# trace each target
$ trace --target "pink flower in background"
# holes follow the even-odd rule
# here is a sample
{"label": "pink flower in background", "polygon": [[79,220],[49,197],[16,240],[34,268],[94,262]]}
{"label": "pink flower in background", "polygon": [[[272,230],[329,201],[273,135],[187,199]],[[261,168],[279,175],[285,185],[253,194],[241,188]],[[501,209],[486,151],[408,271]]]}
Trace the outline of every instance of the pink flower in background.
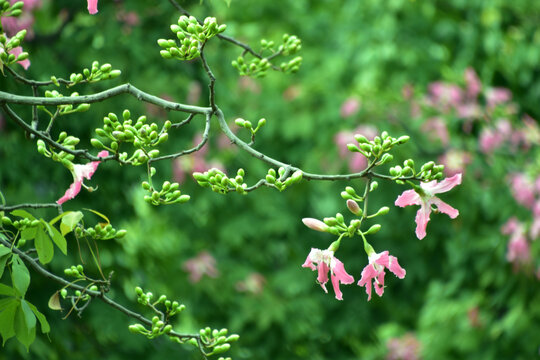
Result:
{"label": "pink flower in background", "polygon": [[[22,47],[21,46],[17,46],[19,47],[14,48],[9,51],[9,53],[15,55],[13,56],[18,57],[23,51]],[[29,59],[25,59],[27,60],[18,61],[18,65],[19,63],[26,71],[30,65],[30,61]],[[0,53],[3,53],[5,49],[1,48],[0,48]],[[9,37],[7,40],[9,41]]]}
{"label": "pink flower in background", "polygon": [[533,221],[530,228],[529,233],[532,240],[536,240],[540,234],[540,200],[537,200],[534,205],[533,208]]}
{"label": "pink flower in background", "polygon": [[359,110],[361,104],[359,99],[355,97],[351,97],[347,99],[346,99],[341,106],[340,111],[340,115],[344,118],[346,118],[356,114]]}
{"label": "pink flower in background", "polygon": [[505,103],[510,101],[512,97],[512,94],[510,90],[505,88],[495,87],[497,88],[491,88],[487,90],[485,95],[486,97],[487,106],[492,108],[497,105]]}
{"label": "pink flower in background", "polygon": [[312,248],[305,262],[302,266],[313,270],[317,270],[318,272],[317,280],[325,292],[327,293],[326,284],[328,280],[328,273],[330,270],[331,279],[336,299],[343,300],[342,293],[339,287],[339,283],[350,284],[354,282],[354,278],[345,271],[343,263],[333,255],[335,251]]}
{"label": "pink flower in background", "polygon": [[443,146],[447,146],[449,142],[449,133],[444,119],[440,117],[432,117],[427,120],[422,126],[421,130],[427,134],[429,139],[432,140],[438,139]]}
{"label": "pink flower in background", "polygon": [[453,176],[460,173],[465,173],[466,167],[471,162],[472,158],[470,153],[462,150],[453,149],[449,149],[442,155],[438,159],[439,163],[445,166],[444,172],[448,176]]}
{"label": "pink flower in background", "polygon": [[382,296],[384,292],[384,286],[385,268],[389,270],[397,276],[398,278],[403,279],[407,272],[400,266],[396,257],[388,255],[389,251],[384,251],[378,254],[373,251],[369,256],[369,263],[363,270],[360,279],[357,284],[359,286],[365,286],[366,292],[368,296],[368,302],[371,298],[372,286],[372,279],[374,282],[375,292],[380,296]]}
{"label": "pink flower in background", "polygon": [[290,85],[283,93],[283,98],[287,101],[292,101],[299,97],[302,93],[302,89],[300,86],[296,85]]}
{"label": "pink flower in background", "polygon": [[260,273],[252,272],[246,279],[242,281],[237,282],[235,287],[237,291],[242,292],[247,292],[252,294],[257,295],[261,294],[264,288],[266,282],[266,278]]}
{"label": "pink flower in background", "polygon": [[386,357],[387,360],[420,360],[420,349],[421,345],[417,338],[411,333],[408,333],[403,336],[398,338],[392,338],[388,340],[387,344],[388,353]]}
{"label": "pink flower in background", "polygon": [[98,5],[98,0],[88,0],[88,12],[93,15],[94,13],[95,15],[98,11],[97,7]]}
{"label": "pink flower in background", "polygon": [[[26,29],[27,33],[25,39],[30,40],[34,37],[34,33],[32,27],[34,23],[34,17],[32,11],[33,10],[41,6],[41,0],[23,0],[24,5],[23,9],[24,9],[23,13],[17,17],[3,17],[0,19],[2,26],[4,30],[8,36],[13,36],[21,30]],[[14,4],[17,0],[13,0],[9,3]]]}
{"label": "pink flower in background", "polygon": [[[94,161],[84,165],[72,164],[71,170],[74,180],[74,181],[65,193],[57,202],[60,205],[69,200],[74,198],[80,191],[82,186],[84,186],[83,182],[84,178],[89,180],[95,172],[97,168],[101,161]],[[108,151],[104,150],[98,153],[98,157],[104,158],[109,155]]]}
{"label": "pink flower in background", "polygon": [[245,92],[243,91],[249,92],[255,94],[259,94],[261,91],[261,87],[259,83],[254,79],[247,76],[240,76],[238,80],[238,87],[240,92]]}
{"label": "pink flower in background", "polygon": [[359,172],[367,167],[367,160],[361,153],[351,153],[347,148],[347,144],[352,143],[357,143],[353,136],[356,134],[360,134],[371,140],[378,134],[377,130],[374,126],[368,125],[360,125],[353,131],[341,131],[336,134],[334,138],[334,141],[338,148],[340,158],[344,159],[348,159],[348,166],[350,171],[355,172]]}
{"label": "pink flower in background", "polygon": [[462,174],[457,174],[449,178],[447,178],[438,183],[436,180],[426,183],[420,183],[420,188],[413,190],[408,190],[402,193],[395,201],[396,206],[404,207],[410,205],[420,205],[421,207],[418,211],[416,217],[416,234],[419,239],[423,239],[426,235],[426,229],[433,206],[437,207],[438,211],[446,214],[453,219],[459,215],[459,211],[444,202],[434,195],[440,193],[445,193],[461,183],[462,178]]}
{"label": "pink flower in background", "polygon": [[219,273],[216,267],[216,260],[210,253],[206,251],[202,251],[196,256],[185,261],[182,268],[189,273],[189,280],[193,283],[199,282],[203,275],[213,278],[219,277]]}
{"label": "pink flower in background", "polygon": [[535,201],[535,186],[531,180],[523,173],[515,173],[510,176],[510,182],[512,194],[515,200],[520,204],[530,209],[531,209]]}
{"label": "pink flower in background", "polygon": [[466,90],[467,92],[467,96],[472,99],[476,99],[481,90],[482,85],[474,69],[470,67],[468,67],[465,71],[464,75],[467,88]]}
{"label": "pink flower in background", "polygon": [[531,262],[530,246],[525,236],[524,226],[515,217],[511,217],[501,229],[501,232],[506,235],[510,235],[510,240],[507,249],[506,260],[514,264],[514,269],[518,269],[519,267],[529,265]]}
{"label": "pink flower in background", "polygon": [[429,93],[428,101],[432,106],[440,107],[445,110],[447,109],[447,105],[455,106],[461,103],[463,96],[462,91],[457,85],[440,82],[434,82],[429,85],[428,89]]}
{"label": "pink flower in background", "polygon": [[188,92],[186,100],[188,104],[197,104],[200,99],[200,98],[202,91],[202,87],[199,81],[191,81],[189,85],[188,86]]}
{"label": "pink flower in background", "polygon": [[484,127],[481,131],[479,139],[480,150],[485,154],[489,154],[502,146],[504,142],[511,138],[514,133],[512,126],[508,119],[499,119],[496,124],[495,128],[488,127]]}

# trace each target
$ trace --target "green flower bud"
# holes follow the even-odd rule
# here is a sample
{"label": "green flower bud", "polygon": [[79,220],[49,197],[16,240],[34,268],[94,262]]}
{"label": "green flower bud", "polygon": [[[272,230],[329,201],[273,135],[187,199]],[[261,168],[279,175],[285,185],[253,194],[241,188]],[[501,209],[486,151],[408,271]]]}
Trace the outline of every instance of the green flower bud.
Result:
{"label": "green flower bud", "polygon": [[226,344],[216,346],[213,351],[213,354],[219,354],[228,351],[230,348],[231,347],[230,344],[226,343]]}
{"label": "green flower bud", "polygon": [[355,134],[357,135],[354,135],[355,140],[360,144],[369,143],[369,140],[364,136],[360,134]]}
{"label": "green flower bud", "polygon": [[180,196],[177,200],[178,203],[185,203],[190,200],[190,196],[188,195],[184,195]]}
{"label": "green flower bud", "polygon": [[348,200],[347,201],[347,207],[352,214],[359,216],[362,214],[362,211],[357,202],[351,199],[350,199]]}
{"label": "green flower bud", "polygon": [[405,144],[410,138],[410,137],[405,135],[400,137],[399,137],[397,141],[400,144]]}
{"label": "green flower bud", "polygon": [[352,152],[360,152],[360,149],[356,146],[353,144],[347,144],[347,149]]}
{"label": "green flower bud", "polygon": [[165,59],[172,59],[172,57],[173,57],[169,51],[165,50],[161,50],[160,53],[161,56]]}
{"label": "green flower bud", "polygon": [[364,234],[365,235],[369,235],[377,233],[381,228],[381,225],[379,224],[374,224],[376,225],[372,225]]}
{"label": "green flower bud", "polygon": [[127,233],[127,231],[123,229],[122,229],[118,231],[117,230],[115,237],[118,239],[123,238]]}
{"label": "green flower bud", "polygon": [[104,146],[102,142],[97,139],[93,138],[90,141],[92,146],[98,149],[100,149],[104,148]]}
{"label": "green flower bud", "polygon": [[229,342],[234,342],[239,341],[237,340],[241,337],[237,334],[231,334],[231,335],[227,337],[226,342],[231,343]]}
{"label": "green flower bud", "polygon": [[121,75],[121,70],[112,70],[109,74],[109,78],[112,79],[116,78]]}
{"label": "green flower bud", "polygon": [[376,189],[378,188],[378,182],[376,181],[372,181],[370,185],[370,189],[369,191],[371,192]]}

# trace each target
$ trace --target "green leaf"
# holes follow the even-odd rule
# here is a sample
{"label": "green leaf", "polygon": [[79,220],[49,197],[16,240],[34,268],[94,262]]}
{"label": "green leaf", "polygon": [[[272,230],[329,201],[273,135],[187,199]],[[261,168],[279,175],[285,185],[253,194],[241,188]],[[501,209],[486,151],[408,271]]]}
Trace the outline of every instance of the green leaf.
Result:
{"label": "green leaf", "polygon": [[23,300],[21,300],[21,307],[27,327],[30,329],[36,326],[36,317],[29,306],[27,301]]}
{"label": "green leaf", "polygon": [[12,299],[10,303],[6,306],[3,309],[0,313],[0,334],[3,340],[3,346],[7,340],[15,335],[14,324],[15,312],[19,305],[19,303],[16,299]]}
{"label": "green leaf", "polygon": [[107,224],[110,224],[110,220],[104,215],[97,211],[92,209],[85,208],[85,210],[87,210],[97,215],[105,220],[106,220]]}
{"label": "green leaf", "polygon": [[0,295],[9,296],[16,296],[16,292],[15,289],[4,284],[0,284]]}
{"label": "green leaf", "polygon": [[19,209],[11,212],[11,214],[20,217],[27,218],[33,220],[36,218],[31,214],[24,210]]}
{"label": "green leaf", "polygon": [[0,278],[2,277],[5,267],[7,261],[11,255],[11,250],[8,248],[0,244]]}
{"label": "green leaf", "polygon": [[39,227],[39,230],[37,231],[34,243],[38,254],[39,260],[42,264],[46,264],[50,262],[53,258],[54,254],[54,248],[53,244],[51,240],[44,231],[43,227]]}
{"label": "green leaf", "polygon": [[22,307],[22,301],[21,306],[17,306],[14,318],[14,329],[16,338],[28,349],[30,344],[34,341],[35,337],[35,316],[34,319],[34,326],[30,328],[27,324],[26,316],[24,311]]}
{"label": "green leaf", "polygon": [[35,227],[31,227],[24,229],[21,233],[21,239],[27,240],[31,240],[35,238],[37,230],[37,228]]}
{"label": "green leaf", "polygon": [[52,239],[54,242],[64,255],[68,254],[67,253],[67,243],[65,237],[54,227],[50,227],[52,228],[52,232],[53,234]]}
{"label": "green leaf", "polygon": [[46,319],[46,317],[40,312],[37,309],[34,305],[28,302],[27,303],[28,305],[40,323],[42,331],[42,333],[46,333],[50,332],[50,326]]}
{"label": "green leaf", "polygon": [[60,227],[61,232],[62,236],[72,231],[77,225],[84,216],[82,212],[78,211],[72,212],[74,211],[69,211],[71,212],[64,213],[66,214],[62,219]]}
{"label": "green leaf", "polygon": [[57,245],[64,255],[67,254],[67,244],[66,240],[58,230],[53,226],[48,223],[42,219],[39,219],[42,223],[47,229],[49,235],[56,245]]}
{"label": "green leaf", "polygon": [[14,288],[18,291],[20,295],[24,297],[30,283],[30,276],[29,272],[24,263],[17,254],[13,254],[12,259],[12,271],[11,275]]}

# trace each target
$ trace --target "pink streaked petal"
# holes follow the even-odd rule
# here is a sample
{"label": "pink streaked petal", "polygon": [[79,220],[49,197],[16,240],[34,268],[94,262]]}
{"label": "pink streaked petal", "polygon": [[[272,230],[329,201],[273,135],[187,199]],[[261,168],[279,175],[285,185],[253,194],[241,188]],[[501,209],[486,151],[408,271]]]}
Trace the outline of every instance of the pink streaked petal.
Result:
{"label": "pink streaked petal", "polygon": [[437,197],[433,197],[430,201],[432,204],[436,205],[439,211],[446,214],[451,218],[453,219],[457,217],[459,215],[459,211],[446,203],[438,198]]}
{"label": "pink streaked petal", "polygon": [[390,256],[389,266],[387,268],[399,278],[402,279],[406,276],[406,271],[399,265],[398,260],[395,256]]}
{"label": "pink streaked petal", "polygon": [[340,280],[333,274],[331,274],[331,280],[335,294],[336,299],[340,300],[344,300],[343,299],[342,293],[339,287],[339,284]]}
{"label": "pink streaked petal", "polygon": [[327,264],[323,262],[322,262],[317,265],[318,273],[317,281],[318,281],[323,289],[326,293],[328,292],[325,285],[328,280],[328,271],[330,270]]}
{"label": "pink streaked petal", "polygon": [[88,0],[88,10],[91,15],[96,14],[98,11],[97,7],[98,5],[98,0]]}
{"label": "pink streaked petal", "polygon": [[416,227],[416,231],[415,231],[418,238],[419,240],[423,239],[426,235],[426,230],[427,224],[430,219],[431,207],[427,204],[422,204],[421,208],[417,211],[416,217],[415,220],[417,225]]}
{"label": "pink streaked petal", "polygon": [[302,266],[302,267],[309,268],[312,270],[316,270],[316,267],[315,267],[308,254],[308,258],[307,256],[306,260]]}
{"label": "pink streaked petal", "polygon": [[462,178],[462,174],[460,173],[448,178],[446,178],[440,182],[433,181],[428,183],[422,183],[420,186],[427,191],[432,194],[442,193],[450,190],[457,185],[461,184]]}
{"label": "pink streaked petal", "polygon": [[65,193],[57,202],[60,205],[69,200],[74,198],[80,191],[81,190],[82,180],[78,181],[76,181],[72,183]]}
{"label": "pink streaked petal", "polygon": [[378,274],[377,279],[377,281],[375,281],[374,285],[377,295],[382,296],[384,292],[384,283],[385,271],[383,270]]}
{"label": "pink streaked petal", "polygon": [[377,255],[377,257],[375,261],[374,262],[382,266],[387,267],[389,266],[389,255],[388,257],[389,252],[388,251],[384,251]]}
{"label": "pink streaked petal", "polygon": [[332,270],[333,274],[335,274],[335,276],[341,283],[346,284],[351,284],[354,282],[354,278],[349,274],[348,274],[344,268],[344,264],[339,260],[336,258],[334,258],[335,264],[334,268]]}
{"label": "pink streaked petal", "polygon": [[396,199],[395,204],[397,206],[404,207],[410,205],[421,205],[422,201],[418,193],[417,193],[413,190],[406,190]]}

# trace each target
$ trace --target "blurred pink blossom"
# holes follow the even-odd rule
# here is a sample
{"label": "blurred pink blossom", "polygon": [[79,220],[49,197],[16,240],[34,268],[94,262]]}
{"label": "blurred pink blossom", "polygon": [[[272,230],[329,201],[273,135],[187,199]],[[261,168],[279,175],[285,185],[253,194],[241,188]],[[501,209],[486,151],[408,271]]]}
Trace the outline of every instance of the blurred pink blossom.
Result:
{"label": "blurred pink blossom", "polygon": [[[173,178],[176,182],[181,183],[185,180],[186,173],[200,172],[202,173],[212,168],[215,168],[225,172],[225,168],[222,163],[216,160],[208,160],[204,157],[208,152],[208,143],[206,143],[200,150],[191,154],[175,159],[172,163]],[[203,139],[202,133],[196,133],[193,139],[192,146],[194,147],[201,143]]]}
{"label": "blurred pink blossom", "polygon": [[359,99],[355,97],[349,97],[349,98],[345,100],[341,106],[340,111],[341,117],[346,118],[356,114],[359,111],[361,104]]}
{"label": "blurred pink blossom", "polygon": [[140,22],[139,16],[136,12],[132,11],[129,11],[121,10],[116,13],[116,17],[119,22],[122,22],[129,27],[133,27],[139,24]]}
{"label": "blurred pink blossom", "polygon": [[355,134],[360,134],[366,137],[367,139],[372,140],[378,133],[377,129],[373,126],[369,125],[360,125],[353,131],[341,131],[336,134],[334,138],[334,142],[338,147],[338,153],[340,158],[348,160],[348,166],[350,171],[354,172],[358,172],[366,168],[367,164],[367,160],[361,153],[351,153],[347,148],[347,144],[351,143],[356,144],[354,137]]}
{"label": "blurred pink blossom", "polygon": [[366,292],[368,296],[368,302],[371,298],[372,286],[372,281],[375,288],[375,291],[378,296],[382,296],[384,292],[384,288],[385,268],[391,271],[396,276],[401,279],[405,278],[406,271],[400,266],[396,257],[388,255],[390,251],[384,251],[380,253],[376,253],[373,251],[368,255],[369,259],[369,263],[363,270],[361,274],[361,278],[356,285],[361,286],[365,286]]}
{"label": "blurred pink blossom", "polygon": [[491,154],[495,150],[501,147],[505,139],[503,135],[499,132],[492,128],[485,127],[480,131],[479,142],[480,151],[486,154]]}
{"label": "blurred pink blossom", "polygon": [[502,104],[508,102],[512,99],[512,94],[510,90],[505,88],[495,87],[496,88],[491,88],[487,90],[485,94],[488,107],[494,107],[497,105]]}
{"label": "blurred pink blossom", "polygon": [[404,100],[409,101],[413,99],[414,95],[414,88],[412,84],[408,83],[403,86],[401,90],[401,93]]}
{"label": "blurred pink blossom", "polygon": [[87,1],[88,5],[88,12],[93,15],[94,13],[95,15],[98,11],[97,7],[98,5],[98,0],[89,0]]}
{"label": "blurred pink blossom", "polygon": [[508,243],[506,259],[514,265],[514,269],[516,270],[523,266],[528,266],[531,262],[531,258],[530,247],[525,234],[524,226],[514,216],[506,222],[501,229],[501,232],[506,235],[510,235],[510,239]]}
{"label": "blurred pink blossom", "polygon": [[197,104],[199,100],[201,95],[202,89],[200,82],[196,81],[191,81],[188,86],[188,92],[186,100],[188,104]]}
{"label": "blurred pink blossom", "polygon": [[420,360],[420,349],[421,345],[417,338],[411,333],[408,333],[403,336],[399,338],[392,338],[388,340],[387,344],[388,353],[386,357],[387,360]]}
{"label": "blurred pink blossom", "polygon": [[455,106],[461,103],[463,96],[462,91],[457,85],[453,84],[446,83],[438,81],[430,84],[428,88],[428,102],[433,106],[438,107],[444,110],[448,109],[448,105]]}
{"label": "blurred pink blossom", "polygon": [[470,325],[473,327],[477,328],[482,326],[479,316],[479,309],[476,305],[475,307],[470,308],[467,313]]}
{"label": "blurred pink blossom", "polygon": [[[18,57],[23,51],[21,45],[10,50],[9,53],[15,55],[13,56]],[[26,71],[28,68],[31,64],[29,59],[26,59],[24,60],[16,62],[21,65]],[[0,53],[4,53],[4,49],[0,49]]]}
{"label": "blurred pink blossom", "polygon": [[206,251],[202,251],[196,256],[185,261],[182,268],[189,273],[189,280],[193,283],[199,282],[204,275],[209,276],[207,277],[215,278],[219,276],[219,272],[216,268],[216,260],[210,253]]}
{"label": "blurred pink blossom", "polygon": [[[8,36],[13,36],[21,30],[26,29],[27,33],[24,39],[30,40],[34,37],[34,33],[32,28],[34,21],[34,17],[31,10],[38,8],[42,5],[42,0],[22,0],[24,4],[23,12],[20,16],[16,17],[1,17],[1,23],[3,28],[7,35]],[[13,4],[20,0],[11,0],[10,3]]]}
{"label": "blurred pink blossom", "polygon": [[421,205],[417,213],[415,220],[417,225],[415,233],[420,240],[426,236],[426,228],[431,216],[432,206],[436,206],[438,211],[446,214],[453,219],[459,215],[459,211],[444,202],[434,195],[440,193],[445,193],[461,183],[462,177],[460,173],[439,182],[435,180],[427,183],[421,182],[419,188],[405,191],[396,199],[395,204],[397,206],[403,207],[411,205]]}
{"label": "blurred pink blossom", "polygon": [[540,200],[537,200],[533,206],[533,221],[530,228],[529,233],[530,236],[532,240],[536,240],[540,234]]}
{"label": "blurred pink blossom", "polygon": [[528,178],[528,176],[522,173],[515,173],[510,175],[509,180],[511,187],[512,194],[515,200],[520,204],[530,209],[532,209],[535,199],[535,189],[532,180]]}
{"label": "blurred pink blossom", "polygon": [[317,281],[327,294],[326,284],[328,281],[328,272],[330,272],[331,281],[335,294],[336,299],[343,300],[342,292],[339,287],[340,283],[345,284],[350,284],[354,282],[354,278],[345,271],[343,263],[334,256],[334,251],[330,250],[324,250],[312,248],[305,262],[302,266],[314,270],[318,271]]}
{"label": "blurred pink blossom", "polygon": [[422,131],[425,132],[430,140],[438,139],[443,146],[447,146],[449,142],[449,133],[444,119],[440,117],[432,117],[427,120],[421,127]]}
{"label": "blurred pink blossom", "polygon": [[297,98],[302,94],[302,90],[300,86],[294,85],[290,85],[283,93],[283,98],[287,101],[292,101]]}
{"label": "blurred pink blossom", "polygon": [[236,283],[235,287],[237,291],[242,292],[247,292],[252,294],[257,295],[261,294],[263,290],[266,283],[266,279],[261,273],[253,272],[245,279]]}
{"label": "blurred pink blossom", "polygon": [[444,154],[439,157],[438,162],[439,163],[445,166],[444,170],[446,175],[451,177],[459,173],[465,173],[466,167],[472,161],[472,157],[470,153],[466,151],[454,149],[448,149]]}
{"label": "blurred pink blossom", "polygon": [[482,85],[479,78],[478,77],[476,72],[473,68],[469,67],[465,70],[464,76],[467,88],[467,96],[472,99],[476,99],[481,90]]}
{"label": "blurred pink blossom", "polygon": [[259,83],[254,79],[247,76],[240,76],[238,82],[238,87],[241,92],[250,92],[254,94],[259,94],[261,91],[261,87]]}

